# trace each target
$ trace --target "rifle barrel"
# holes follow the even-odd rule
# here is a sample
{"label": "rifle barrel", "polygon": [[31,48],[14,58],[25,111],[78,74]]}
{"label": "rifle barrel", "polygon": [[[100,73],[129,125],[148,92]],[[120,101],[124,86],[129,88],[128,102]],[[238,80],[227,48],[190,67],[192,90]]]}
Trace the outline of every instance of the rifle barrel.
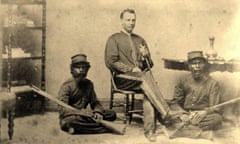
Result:
{"label": "rifle barrel", "polygon": [[239,98],[235,98],[230,100],[216,105],[209,107],[209,109],[216,109],[227,105],[235,103],[239,101],[240,101],[240,96]]}

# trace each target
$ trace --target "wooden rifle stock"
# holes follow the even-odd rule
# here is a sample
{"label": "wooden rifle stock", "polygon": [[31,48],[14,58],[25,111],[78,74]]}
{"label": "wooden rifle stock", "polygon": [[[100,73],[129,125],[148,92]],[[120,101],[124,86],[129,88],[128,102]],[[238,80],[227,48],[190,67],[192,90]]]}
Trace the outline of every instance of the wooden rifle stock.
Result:
{"label": "wooden rifle stock", "polygon": [[[43,96],[53,101],[59,105],[65,108],[75,111],[80,115],[89,117],[93,117],[92,116],[81,111],[59,100],[55,97],[49,94],[35,86],[32,85],[30,88],[35,92],[42,96]],[[108,121],[104,120],[100,120],[100,121],[93,118],[92,118],[95,122],[100,123],[107,128],[111,130],[115,133],[123,135],[125,132],[126,126],[122,124],[118,124]]]}

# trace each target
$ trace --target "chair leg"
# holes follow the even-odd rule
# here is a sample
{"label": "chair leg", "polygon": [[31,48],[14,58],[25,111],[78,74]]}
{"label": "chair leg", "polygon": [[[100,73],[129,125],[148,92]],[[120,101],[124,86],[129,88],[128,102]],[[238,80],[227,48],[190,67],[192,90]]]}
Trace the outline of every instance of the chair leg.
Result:
{"label": "chair leg", "polygon": [[129,120],[129,94],[126,94],[125,101],[125,118],[124,123],[127,123]]}
{"label": "chair leg", "polygon": [[[131,105],[129,106],[131,106],[130,110],[133,111],[134,109],[135,99],[135,95],[133,94],[131,94]],[[130,125],[133,117],[133,113],[129,113],[129,123]]]}
{"label": "chair leg", "polygon": [[153,107],[154,109],[154,131],[156,131],[157,127],[157,120],[158,112],[155,107]]}
{"label": "chair leg", "polygon": [[8,113],[8,132],[9,138],[11,141],[13,136],[14,130],[14,116],[15,114],[14,110],[9,110]]}
{"label": "chair leg", "polygon": [[2,101],[0,101],[0,144],[1,142],[1,125],[2,113]]}
{"label": "chair leg", "polygon": [[110,99],[109,108],[112,109],[113,107],[113,103],[114,95],[111,87],[110,95]]}

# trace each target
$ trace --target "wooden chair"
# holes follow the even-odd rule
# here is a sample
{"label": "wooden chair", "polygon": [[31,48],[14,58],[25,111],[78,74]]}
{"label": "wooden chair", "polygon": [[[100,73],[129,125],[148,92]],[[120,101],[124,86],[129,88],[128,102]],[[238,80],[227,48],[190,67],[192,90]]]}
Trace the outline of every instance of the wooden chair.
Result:
{"label": "wooden chair", "polygon": [[[141,109],[135,109],[135,95],[138,94],[144,94],[141,92],[130,91],[122,90],[117,88],[113,78],[114,77],[114,73],[111,73],[111,80],[110,97],[110,103],[109,105],[111,110],[114,107],[124,107],[124,113],[125,117],[124,119],[124,123],[128,123],[127,122],[130,124],[132,120],[133,114],[139,114],[143,113],[143,110]],[[115,94],[120,94],[124,96],[124,102],[121,102],[114,100],[117,95]]]}
{"label": "wooden chair", "polygon": [[9,139],[12,140],[14,129],[13,130],[14,126],[14,117],[15,109],[16,99],[16,95],[14,93],[6,92],[0,92],[0,144],[1,142],[1,119],[3,115],[3,111],[5,111],[8,119],[8,131]]}

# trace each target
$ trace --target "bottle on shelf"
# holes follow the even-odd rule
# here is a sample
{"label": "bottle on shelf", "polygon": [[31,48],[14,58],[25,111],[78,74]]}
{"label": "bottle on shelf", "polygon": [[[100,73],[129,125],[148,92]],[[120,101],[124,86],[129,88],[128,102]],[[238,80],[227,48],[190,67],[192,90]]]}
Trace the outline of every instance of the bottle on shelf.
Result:
{"label": "bottle on shelf", "polygon": [[208,49],[206,52],[207,59],[212,60],[218,59],[217,58],[218,55],[217,52],[214,47],[214,42],[215,38],[216,37],[213,36],[209,37],[210,45],[209,51]]}

